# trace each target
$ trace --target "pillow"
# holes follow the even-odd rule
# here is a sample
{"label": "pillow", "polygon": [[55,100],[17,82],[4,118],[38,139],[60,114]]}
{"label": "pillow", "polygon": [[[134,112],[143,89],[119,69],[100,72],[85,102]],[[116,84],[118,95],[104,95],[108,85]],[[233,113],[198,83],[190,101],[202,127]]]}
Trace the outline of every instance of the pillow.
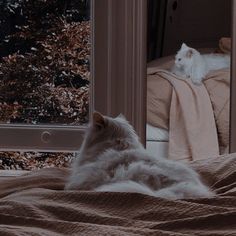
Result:
{"label": "pillow", "polygon": [[219,145],[220,143],[221,154],[225,152],[225,151],[228,147],[229,143],[229,131],[230,109],[230,70],[228,67],[227,69],[223,69],[215,71],[210,72],[205,80],[203,81],[206,87],[210,97],[214,113],[218,135]]}
{"label": "pillow", "polygon": [[[169,117],[170,107],[172,92],[172,86],[167,80],[161,79],[157,79],[155,75],[148,75],[147,78],[147,123],[148,123],[156,127],[169,130]],[[164,69],[168,69],[173,65],[174,61],[173,56],[168,56],[170,57],[164,57],[157,60],[155,60],[149,63],[148,66],[150,68],[152,67]]]}
{"label": "pillow", "polygon": [[157,79],[155,75],[148,75],[147,88],[147,123],[148,123],[156,127],[165,129],[169,129],[169,116],[171,99],[172,91],[172,86],[167,80],[161,79]]}
{"label": "pillow", "polygon": [[226,38],[224,37],[220,39],[219,42],[219,48],[223,53],[230,54],[231,52],[231,38]]}

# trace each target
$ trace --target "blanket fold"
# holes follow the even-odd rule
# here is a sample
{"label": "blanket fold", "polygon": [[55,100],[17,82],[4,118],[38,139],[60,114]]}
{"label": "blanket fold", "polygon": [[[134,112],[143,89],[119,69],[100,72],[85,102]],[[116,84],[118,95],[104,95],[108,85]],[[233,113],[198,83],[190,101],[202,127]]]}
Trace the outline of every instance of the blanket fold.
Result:
{"label": "blanket fold", "polygon": [[209,95],[204,85],[198,86],[194,85],[191,80],[184,80],[177,77],[169,71],[153,67],[148,69],[148,93],[155,88],[149,86],[151,84],[149,80],[156,80],[163,79],[168,81],[173,86],[170,106],[169,121],[169,158],[176,160],[184,160],[188,161],[206,158],[210,156],[215,156],[219,155],[219,147],[214,115]]}
{"label": "blanket fold", "polygon": [[148,236],[152,235],[165,236],[177,235],[181,236],[188,235],[215,236],[220,235],[236,235],[236,225],[235,221],[236,213],[236,154],[220,157],[215,157],[205,160],[200,160],[190,163],[193,168],[198,171],[204,181],[216,191],[219,195],[211,199],[193,199],[173,201],[144,195],[135,193],[110,193],[78,191],[67,191],[63,190],[67,178],[70,170],[62,169],[50,168],[29,173],[28,175],[15,178],[8,178],[0,179],[0,235],[15,236],[21,235],[52,236],[66,236],[70,235],[99,236],[107,235],[118,236],[135,236],[139,235]]}

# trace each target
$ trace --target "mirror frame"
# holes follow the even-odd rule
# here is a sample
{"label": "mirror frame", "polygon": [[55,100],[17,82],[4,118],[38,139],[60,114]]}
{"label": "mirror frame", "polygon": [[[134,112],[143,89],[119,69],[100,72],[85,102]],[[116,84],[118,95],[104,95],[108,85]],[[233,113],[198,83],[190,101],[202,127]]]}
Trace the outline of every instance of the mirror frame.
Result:
{"label": "mirror frame", "polygon": [[236,152],[236,0],[232,0],[232,20],[231,45],[231,79],[230,98],[230,146],[229,148],[231,154],[232,153]]}
{"label": "mirror frame", "polygon": [[109,116],[117,116],[120,112],[124,114],[134,127],[140,137],[141,141],[145,146],[146,140],[146,76],[147,26],[147,0],[94,0],[95,8],[95,25],[94,29],[95,41],[94,68],[94,82],[97,87],[105,84],[108,86],[100,89],[95,92],[95,97],[100,99],[94,101],[94,105],[95,109]]}

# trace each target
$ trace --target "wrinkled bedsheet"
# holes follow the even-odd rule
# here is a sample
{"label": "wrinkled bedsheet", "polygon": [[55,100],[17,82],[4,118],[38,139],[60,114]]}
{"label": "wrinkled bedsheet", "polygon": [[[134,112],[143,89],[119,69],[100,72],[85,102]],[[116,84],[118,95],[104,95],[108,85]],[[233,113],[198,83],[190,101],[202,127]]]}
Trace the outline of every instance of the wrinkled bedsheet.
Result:
{"label": "wrinkled bedsheet", "polygon": [[134,193],[105,193],[73,191],[67,191],[63,190],[65,182],[69,173],[69,169],[60,169],[52,168],[31,172],[25,176],[0,179],[0,236],[29,235],[82,235],[89,236],[110,235],[129,236],[146,235],[150,236],[189,235],[215,236],[230,235],[236,235],[236,154],[218,157],[214,157],[204,160],[200,160],[190,163],[200,174],[205,182],[215,190],[217,196],[211,199],[196,199],[172,201]]}

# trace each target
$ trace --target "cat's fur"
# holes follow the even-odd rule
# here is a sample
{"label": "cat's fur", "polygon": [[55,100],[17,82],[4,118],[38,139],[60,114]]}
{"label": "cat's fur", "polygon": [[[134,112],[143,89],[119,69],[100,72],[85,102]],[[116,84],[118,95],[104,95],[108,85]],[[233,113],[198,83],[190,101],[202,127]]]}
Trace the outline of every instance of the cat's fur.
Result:
{"label": "cat's fur", "polygon": [[122,115],[114,118],[103,116],[99,113],[95,112],[93,115],[93,119],[87,132],[80,151],[73,164],[73,170],[65,189],[89,190],[100,191],[125,192],[136,192],[158,197],[171,199],[209,197],[214,195],[201,181],[197,173],[187,166],[181,163],[156,157],[151,155],[145,150],[140,142],[138,137],[132,127]]}
{"label": "cat's fur", "polygon": [[206,75],[212,70],[216,70],[230,67],[230,56],[228,55],[216,54],[207,54],[201,55],[196,49],[188,47],[185,43],[183,43],[180,50],[177,53],[175,59],[175,63],[172,69],[172,72],[178,76],[179,76],[185,79],[190,78],[194,84],[201,84]]}

